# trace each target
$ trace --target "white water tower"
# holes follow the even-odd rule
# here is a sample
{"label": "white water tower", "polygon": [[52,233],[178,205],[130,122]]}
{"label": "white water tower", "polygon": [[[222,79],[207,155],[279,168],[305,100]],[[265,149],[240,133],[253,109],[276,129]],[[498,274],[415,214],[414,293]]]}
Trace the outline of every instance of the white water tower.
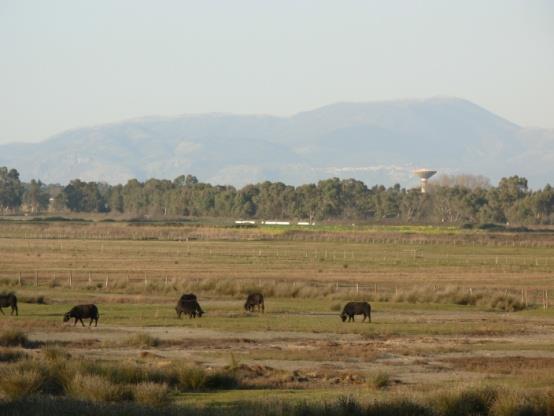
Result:
{"label": "white water tower", "polygon": [[430,178],[435,174],[438,172],[433,170],[427,169],[418,169],[413,172],[413,173],[420,178],[421,188],[421,193],[426,193],[427,182],[429,178]]}

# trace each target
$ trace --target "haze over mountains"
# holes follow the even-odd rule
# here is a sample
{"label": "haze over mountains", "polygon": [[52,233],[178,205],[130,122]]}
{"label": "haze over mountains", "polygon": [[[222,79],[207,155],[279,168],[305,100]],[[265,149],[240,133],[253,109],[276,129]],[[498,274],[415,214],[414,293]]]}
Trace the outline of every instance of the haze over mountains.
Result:
{"label": "haze over mountains", "polygon": [[186,115],[173,117],[149,117],[66,131],[39,143],[0,145],[0,166],[16,167],[24,180],[38,178],[47,183],[66,183],[73,178],[122,184],[131,178],[146,179],[151,177],[172,179],[182,174],[193,174],[206,183],[241,185],[265,180],[278,181],[296,185],[334,176],[361,179],[370,186],[375,184],[413,186],[418,182],[410,173],[415,167],[429,167],[444,173],[467,173],[488,176],[494,184],[502,177],[516,174],[528,178],[531,186],[537,188],[549,183],[554,184],[554,130],[529,129],[518,126],[468,101],[455,98],[430,98],[432,99],[358,103],[337,103],[288,117],[221,114]]}

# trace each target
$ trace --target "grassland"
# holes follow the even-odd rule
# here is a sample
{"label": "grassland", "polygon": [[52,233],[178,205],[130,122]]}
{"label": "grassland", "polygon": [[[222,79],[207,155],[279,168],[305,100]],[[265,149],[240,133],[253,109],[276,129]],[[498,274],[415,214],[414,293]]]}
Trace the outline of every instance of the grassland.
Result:
{"label": "grassland", "polygon": [[[310,230],[246,229],[209,225],[136,225],[117,223],[16,223],[0,221],[0,290],[17,292],[20,316],[0,316],[0,341],[15,339],[0,346],[0,369],[8,380],[10,374],[23,372],[37,389],[12,400],[0,380],[1,414],[30,414],[44,412],[95,414],[156,414],[162,405],[165,413],[239,414],[386,414],[384,408],[399,410],[388,414],[514,414],[520,403],[527,403],[528,414],[541,414],[554,409],[551,387],[554,383],[554,307],[544,308],[545,297],[554,286],[554,237],[547,232],[495,234],[448,228],[327,226]],[[97,303],[101,314],[98,328],[62,323],[61,316],[76,303]],[[368,299],[373,307],[372,323],[342,323],[338,316],[341,306],[349,299]],[[206,314],[200,319],[177,319],[173,306],[183,291],[195,291]],[[245,292],[261,289],[266,295],[266,314],[246,313],[242,307]],[[50,402],[46,380],[52,380],[52,364],[61,357],[66,366],[57,402]],[[91,396],[86,390],[89,385],[119,386],[120,396]],[[470,395],[486,410],[455,411],[455,404]],[[204,381],[193,389],[187,379],[195,374]]]}

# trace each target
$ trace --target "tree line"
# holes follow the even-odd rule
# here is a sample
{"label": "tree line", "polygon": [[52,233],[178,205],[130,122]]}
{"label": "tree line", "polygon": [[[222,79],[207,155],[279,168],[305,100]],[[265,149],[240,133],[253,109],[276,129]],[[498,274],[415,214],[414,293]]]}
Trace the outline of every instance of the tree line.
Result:
{"label": "tree line", "polygon": [[518,176],[502,178],[497,186],[491,186],[486,178],[467,175],[450,177],[444,176],[429,185],[427,193],[421,193],[418,188],[406,189],[397,184],[391,187],[376,185],[370,188],[360,180],[332,178],[295,187],[279,182],[265,182],[247,185],[241,188],[203,183],[191,175],[182,175],[172,180],[149,179],[143,182],[133,179],[124,184],[112,185],[75,179],[64,185],[47,185],[35,179],[27,183],[20,181],[18,170],[0,167],[0,214],[55,212],[116,213],[135,216],[166,217],[190,216],[199,217],[219,217],[249,219],[299,219],[312,221],[333,220],[359,220],[381,222],[435,223],[457,224],[472,223],[554,224],[554,190],[549,184],[540,190],[530,190],[526,179]]}

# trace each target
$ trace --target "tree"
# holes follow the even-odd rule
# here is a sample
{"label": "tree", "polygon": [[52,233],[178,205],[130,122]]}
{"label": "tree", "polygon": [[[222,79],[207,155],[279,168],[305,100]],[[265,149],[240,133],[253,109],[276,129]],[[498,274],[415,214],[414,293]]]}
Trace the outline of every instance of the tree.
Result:
{"label": "tree", "polygon": [[16,211],[20,206],[22,201],[23,187],[20,181],[18,171],[15,169],[9,169],[6,167],[0,167],[0,215],[4,215],[8,211]]}
{"label": "tree", "polygon": [[23,196],[23,202],[29,206],[32,214],[36,214],[42,210],[48,209],[50,195],[42,182],[32,179],[30,183],[26,187]]}

